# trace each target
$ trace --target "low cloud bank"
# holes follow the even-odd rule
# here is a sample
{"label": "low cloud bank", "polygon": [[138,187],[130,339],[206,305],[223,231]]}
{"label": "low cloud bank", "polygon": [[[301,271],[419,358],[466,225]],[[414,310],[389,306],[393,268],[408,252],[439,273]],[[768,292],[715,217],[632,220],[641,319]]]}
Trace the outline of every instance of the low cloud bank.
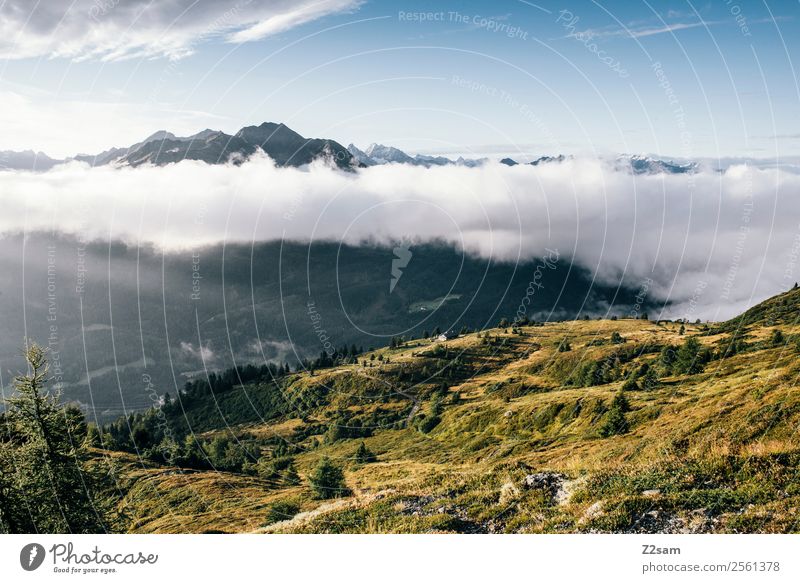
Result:
{"label": "low cloud bank", "polygon": [[243,242],[283,239],[343,241],[347,243],[444,240],[482,256],[511,261],[543,256],[549,248],[591,271],[600,282],[623,281],[632,287],[647,286],[650,300],[673,302],[667,313],[673,317],[721,319],[792,285],[800,276],[800,176],[780,170],[733,166],[722,173],[709,170],[690,175],[632,175],[596,159],[573,159],[562,163],[509,167],[494,162],[475,169],[455,166],[426,168],[401,165],[378,166],[348,173],[317,164],[303,169],[277,168],[267,157],[256,157],[241,165],[210,165],[188,161],[169,166],[131,169],[93,168],[75,162],[44,173],[0,172],[1,232],[55,230],[89,239],[118,239],[178,251],[222,241]]}

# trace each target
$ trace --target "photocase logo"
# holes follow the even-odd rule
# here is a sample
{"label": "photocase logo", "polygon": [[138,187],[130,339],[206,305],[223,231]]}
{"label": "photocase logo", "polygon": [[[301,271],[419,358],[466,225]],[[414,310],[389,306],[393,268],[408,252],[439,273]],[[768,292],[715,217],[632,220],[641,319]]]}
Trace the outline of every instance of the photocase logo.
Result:
{"label": "photocase logo", "polygon": [[391,267],[391,278],[389,286],[389,292],[392,293],[403,274],[403,270],[409,263],[413,255],[413,254],[410,250],[410,243],[407,241],[402,241],[398,246],[394,247],[393,252],[394,256]]}
{"label": "photocase logo", "polygon": [[20,563],[23,569],[27,571],[33,571],[39,568],[45,559],[45,550],[43,546],[37,543],[30,543],[23,547],[20,553]]}

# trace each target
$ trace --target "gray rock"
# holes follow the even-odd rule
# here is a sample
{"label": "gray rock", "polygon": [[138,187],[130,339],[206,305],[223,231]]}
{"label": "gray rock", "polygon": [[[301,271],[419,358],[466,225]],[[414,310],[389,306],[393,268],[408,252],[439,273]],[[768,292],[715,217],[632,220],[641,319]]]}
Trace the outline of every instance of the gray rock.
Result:
{"label": "gray rock", "polygon": [[541,473],[530,474],[525,476],[522,481],[522,488],[532,490],[542,490],[546,492],[554,499],[559,493],[566,478],[564,475],[551,472],[539,472]]}

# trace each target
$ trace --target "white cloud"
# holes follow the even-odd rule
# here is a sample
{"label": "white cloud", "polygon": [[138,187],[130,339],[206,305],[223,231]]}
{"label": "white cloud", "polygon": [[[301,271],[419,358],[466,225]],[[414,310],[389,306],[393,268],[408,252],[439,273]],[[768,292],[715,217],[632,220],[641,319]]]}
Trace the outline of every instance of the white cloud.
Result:
{"label": "white cloud", "polygon": [[361,3],[353,0],[332,0],[316,2],[311,4],[302,5],[265,19],[243,30],[231,33],[229,42],[246,42],[258,40],[284,31],[324,16],[333,12],[338,12],[352,9]]}
{"label": "white cloud", "polygon": [[512,261],[541,255],[549,246],[606,282],[622,279],[635,288],[649,277],[651,297],[676,302],[673,316],[715,318],[730,316],[756,301],[785,289],[800,277],[800,176],[779,170],[734,166],[722,173],[708,170],[693,175],[632,176],[595,159],[576,159],[560,164],[508,167],[495,162],[479,168],[388,165],[347,173],[318,164],[306,169],[278,169],[266,157],[258,157],[239,167],[185,161],[172,166],[129,169],[93,168],[75,163],[40,174],[17,172],[0,173],[3,212],[0,216],[0,232],[52,229],[98,237],[148,242],[174,250],[216,242],[288,239],[360,242],[368,239],[385,242],[402,239],[445,240],[482,255]]}
{"label": "white cloud", "polygon": [[183,353],[204,363],[208,363],[212,362],[216,359],[216,355],[209,345],[204,346],[200,345],[196,348],[192,343],[182,342],[181,341],[180,346]]}
{"label": "white cloud", "polygon": [[110,60],[138,57],[142,58],[163,57],[178,59],[191,54],[196,43],[210,37],[221,37],[236,43],[257,40],[333,13],[354,9],[362,0],[177,0],[163,1],[141,0],[75,0],[71,2],[56,0],[6,0],[0,4],[0,58],[59,57],[78,59],[92,58]]}

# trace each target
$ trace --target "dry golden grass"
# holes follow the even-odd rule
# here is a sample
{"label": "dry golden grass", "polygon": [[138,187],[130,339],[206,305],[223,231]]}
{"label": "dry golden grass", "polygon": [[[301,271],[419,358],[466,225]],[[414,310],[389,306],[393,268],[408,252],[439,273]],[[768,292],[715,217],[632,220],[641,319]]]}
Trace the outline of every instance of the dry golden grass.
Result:
{"label": "dry golden grass", "polygon": [[[307,485],[275,491],[256,478],[215,472],[179,472],[162,468],[139,468],[132,459],[126,463],[124,507],[130,512],[133,532],[383,532],[482,531],[549,532],[654,530],[783,532],[799,530],[793,517],[800,503],[800,479],[793,464],[800,458],[797,430],[800,425],[800,391],[792,384],[798,373],[795,353],[792,347],[763,348],[708,363],[702,373],[690,376],[666,376],[654,391],[628,391],[630,432],[603,439],[597,430],[608,405],[624,381],[589,387],[564,386],[549,369],[557,364],[566,370],[607,356],[620,347],[678,344],[695,334],[704,346],[713,347],[728,334],[703,335],[702,325],[686,324],[684,336],[675,322],[661,325],[641,320],[590,320],[525,327],[523,336],[497,329],[488,335],[507,344],[487,351],[477,333],[446,342],[451,351],[476,354],[475,374],[450,386],[463,397],[458,404],[445,403],[441,423],[427,434],[408,428],[377,431],[372,437],[326,443],[295,456],[301,477],[308,474],[323,454],[343,464],[352,497],[331,503],[314,500]],[[419,360],[418,353],[431,349],[436,343],[417,341],[400,348],[375,351],[392,362],[370,368],[351,365],[299,378],[296,387],[359,374],[388,378]],[[556,472],[572,480],[569,501],[555,504],[532,491],[519,491],[520,477],[534,472]],[[294,417],[267,424],[242,426],[237,430],[253,436],[290,436],[302,422]],[[290,499],[304,515],[271,526],[264,523],[270,504]],[[512,382],[538,389],[511,399],[492,391],[499,384]],[[362,440],[378,457],[376,464],[356,465],[351,459]],[[623,366],[626,371],[657,360],[658,354],[642,354]],[[616,331],[627,341],[622,345],[589,345],[592,341],[609,338]],[[773,327],[752,330],[751,342],[765,342]],[[573,349],[558,353],[557,345],[567,337]],[[779,326],[787,336],[798,333],[800,326]],[[314,412],[314,419],[325,419],[325,410]]]}

